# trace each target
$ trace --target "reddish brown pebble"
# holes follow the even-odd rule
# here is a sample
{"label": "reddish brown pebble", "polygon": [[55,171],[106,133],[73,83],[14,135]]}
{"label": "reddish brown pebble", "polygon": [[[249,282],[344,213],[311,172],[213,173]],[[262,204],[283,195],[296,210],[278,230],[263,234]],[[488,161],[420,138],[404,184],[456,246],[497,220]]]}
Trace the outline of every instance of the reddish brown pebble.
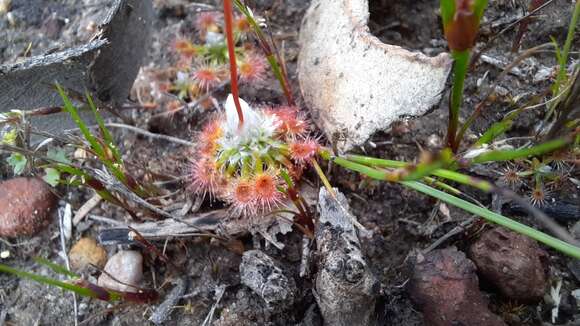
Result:
{"label": "reddish brown pebble", "polygon": [[525,236],[512,232],[500,227],[495,227],[482,235],[470,248],[470,257],[475,263],[481,277],[492,284],[505,296],[510,299],[526,302],[532,302],[542,300],[548,282],[545,263],[548,256],[535,241]]}
{"label": "reddish brown pebble", "polygon": [[38,178],[28,178],[22,177],[5,181],[0,183],[0,236],[6,237],[29,236],[36,234],[50,222],[52,215],[57,203],[57,198],[51,191],[50,186]]}
{"label": "reddish brown pebble", "polygon": [[418,255],[407,290],[413,300],[423,312],[426,325],[439,326],[465,325],[476,326],[506,326],[501,318],[489,311],[487,301],[480,292],[477,278],[475,265],[462,253],[451,247],[450,249],[435,250],[425,255]]}

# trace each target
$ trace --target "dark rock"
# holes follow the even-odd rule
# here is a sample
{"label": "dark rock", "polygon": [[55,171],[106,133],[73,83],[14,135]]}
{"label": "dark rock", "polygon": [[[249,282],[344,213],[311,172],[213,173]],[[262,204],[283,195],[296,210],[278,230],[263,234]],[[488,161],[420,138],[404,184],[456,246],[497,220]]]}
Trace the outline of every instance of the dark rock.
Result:
{"label": "dark rock", "polygon": [[426,325],[437,326],[468,325],[473,326],[485,326],[506,325],[501,318],[489,311],[487,301],[480,292],[475,265],[461,252],[454,248],[435,250],[424,256],[419,254],[413,267],[412,275],[407,289],[412,299],[423,312]]}
{"label": "dark rock", "polygon": [[512,232],[500,227],[496,227],[482,235],[470,248],[470,256],[475,263],[481,276],[496,287],[506,297],[515,300],[526,302],[540,301],[543,296],[548,282],[545,265],[547,255],[535,241],[525,236]]}
{"label": "dark rock", "polygon": [[57,204],[57,198],[51,191],[50,187],[45,182],[38,178],[28,178],[22,177],[13,179],[0,183],[0,236],[10,237],[25,236],[30,236],[35,234],[42,230],[50,222],[52,214]]}

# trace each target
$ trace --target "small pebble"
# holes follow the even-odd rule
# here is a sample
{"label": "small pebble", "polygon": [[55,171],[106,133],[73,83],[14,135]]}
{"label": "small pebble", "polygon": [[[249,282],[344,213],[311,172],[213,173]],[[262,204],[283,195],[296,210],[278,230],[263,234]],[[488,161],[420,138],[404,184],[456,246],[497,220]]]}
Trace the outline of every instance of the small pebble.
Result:
{"label": "small pebble", "polygon": [[500,227],[495,227],[482,235],[470,248],[470,256],[477,266],[479,274],[487,281],[492,284],[507,298],[524,302],[534,302],[542,299],[548,284],[546,272],[547,253],[533,240],[527,237]]}
{"label": "small pebble", "polygon": [[8,13],[11,9],[11,4],[12,0],[0,0],[0,15],[2,15]]}
{"label": "small pebble", "polygon": [[92,238],[81,238],[71,249],[69,253],[69,257],[72,269],[76,271],[81,271],[86,269],[91,264],[96,266],[100,268],[104,267],[107,261],[107,253],[105,249],[97,244],[96,240]]}
{"label": "small pebble", "polygon": [[29,236],[35,235],[49,224],[52,218],[52,214],[57,204],[57,198],[51,191],[51,187],[39,178],[31,178],[21,177],[8,180],[0,183],[0,236],[8,237]]}
{"label": "small pebble", "polygon": [[427,146],[431,148],[441,148],[443,145],[442,139],[436,134],[432,134],[428,137],[427,142]]}
{"label": "small pebble", "polygon": [[[98,285],[110,289],[125,292],[137,292],[140,283],[143,276],[143,258],[140,252],[136,251],[120,251],[108,260],[104,269],[105,271],[119,281],[125,283],[122,284],[114,280],[103,272],[98,279]],[[128,284],[136,287],[125,285]]]}

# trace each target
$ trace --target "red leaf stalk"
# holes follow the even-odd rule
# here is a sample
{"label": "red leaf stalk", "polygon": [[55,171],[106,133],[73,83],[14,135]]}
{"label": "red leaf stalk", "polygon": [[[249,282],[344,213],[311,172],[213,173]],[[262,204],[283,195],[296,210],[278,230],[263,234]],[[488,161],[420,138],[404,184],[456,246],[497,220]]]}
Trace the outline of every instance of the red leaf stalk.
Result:
{"label": "red leaf stalk", "polygon": [[231,89],[239,120],[239,124],[240,128],[243,125],[244,119],[239,99],[238,80],[236,59],[235,54],[235,48],[233,28],[233,6],[231,0],[223,0],[224,11],[225,29],[227,42],[230,65]]}

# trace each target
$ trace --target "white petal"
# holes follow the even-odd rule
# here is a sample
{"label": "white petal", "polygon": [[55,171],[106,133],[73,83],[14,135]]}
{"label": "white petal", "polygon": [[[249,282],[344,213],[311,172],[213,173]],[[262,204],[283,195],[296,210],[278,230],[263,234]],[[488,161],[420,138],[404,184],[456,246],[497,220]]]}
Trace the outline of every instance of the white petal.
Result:
{"label": "white petal", "polygon": [[[239,120],[233,96],[234,95],[230,94],[227,99],[225,104],[226,118],[228,129],[232,131],[237,130],[239,124]],[[244,129],[257,127],[256,124],[259,123],[259,116],[243,99],[239,98],[240,105],[241,109],[244,119]]]}

